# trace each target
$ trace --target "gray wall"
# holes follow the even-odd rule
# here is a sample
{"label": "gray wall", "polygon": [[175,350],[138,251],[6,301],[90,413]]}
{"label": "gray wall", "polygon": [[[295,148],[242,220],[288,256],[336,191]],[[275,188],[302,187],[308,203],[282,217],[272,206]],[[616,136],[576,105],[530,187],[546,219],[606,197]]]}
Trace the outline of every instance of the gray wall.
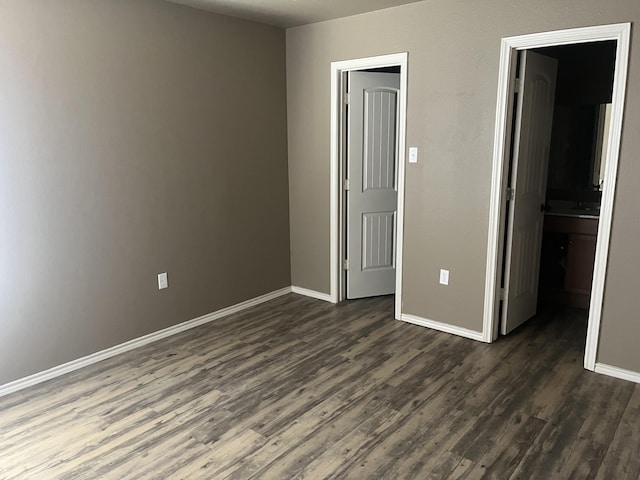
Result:
{"label": "gray wall", "polygon": [[[4,383],[239,302],[290,285],[286,124],[285,31],[152,0],[0,0],[0,321],[0,384]],[[155,274],[167,270],[171,288],[158,292]]]}
{"label": "gray wall", "polygon": [[[431,0],[388,10],[287,30],[288,119],[292,269],[292,284],[326,293],[330,290],[329,197],[330,169],[330,61],[409,51],[407,145],[420,147],[420,163],[407,166],[403,293],[403,312],[478,331],[482,329],[491,170],[500,44],[501,37],[558,29],[640,20],[640,3],[636,0],[605,2],[598,0],[485,0]],[[598,361],[640,372],[640,350],[636,347],[640,332],[635,291],[640,283],[640,256],[637,251],[640,222],[637,212],[640,178],[640,137],[634,133],[640,129],[640,39],[633,37],[624,129]],[[451,269],[450,286],[438,285],[439,268]]]}

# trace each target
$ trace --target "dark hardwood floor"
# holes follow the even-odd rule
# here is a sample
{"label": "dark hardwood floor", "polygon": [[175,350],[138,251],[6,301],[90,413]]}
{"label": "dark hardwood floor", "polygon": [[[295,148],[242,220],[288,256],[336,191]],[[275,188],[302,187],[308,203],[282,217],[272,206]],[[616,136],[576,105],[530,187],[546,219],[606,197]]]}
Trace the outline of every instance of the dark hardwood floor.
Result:
{"label": "dark hardwood floor", "polygon": [[582,367],[586,321],[584,312],[568,309],[542,314],[512,334],[488,345],[393,320],[393,298],[387,297],[353,301],[336,306],[292,294],[0,399],[0,479],[226,479],[318,479],[322,478],[377,479],[567,479],[571,478],[636,479],[640,476],[640,386],[585,371]]}

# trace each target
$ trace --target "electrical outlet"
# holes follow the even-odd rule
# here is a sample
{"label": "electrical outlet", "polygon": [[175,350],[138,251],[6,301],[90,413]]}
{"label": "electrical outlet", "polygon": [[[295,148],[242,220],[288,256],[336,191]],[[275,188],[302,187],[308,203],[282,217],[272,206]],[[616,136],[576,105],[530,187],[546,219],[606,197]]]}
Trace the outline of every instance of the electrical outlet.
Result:
{"label": "electrical outlet", "polygon": [[162,273],[158,274],[158,288],[159,290],[168,288],[168,275],[165,271],[165,273]]}
{"label": "electrical outlet", "polygon": [[449,270],[441,269],[440,272],[440,278],[439,280],[441,285],[448,285],[449,283]]}

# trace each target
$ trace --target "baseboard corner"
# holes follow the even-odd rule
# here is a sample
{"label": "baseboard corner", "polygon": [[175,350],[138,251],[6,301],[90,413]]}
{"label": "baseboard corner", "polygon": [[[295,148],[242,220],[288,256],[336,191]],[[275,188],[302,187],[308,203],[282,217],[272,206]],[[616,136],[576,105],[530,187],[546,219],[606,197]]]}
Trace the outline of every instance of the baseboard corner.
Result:
{"label": "baseboard corner", "polygon": [[291,290],[293,293],[324,301],[331,303],[334,303],[331,295],[300,287],[292,286]]}
{"label": "baseboard corner", "polygon": [[594,371],[597,373],[636,383],[640,383],[640,372],[637,372],[601,363],[596,363]]}

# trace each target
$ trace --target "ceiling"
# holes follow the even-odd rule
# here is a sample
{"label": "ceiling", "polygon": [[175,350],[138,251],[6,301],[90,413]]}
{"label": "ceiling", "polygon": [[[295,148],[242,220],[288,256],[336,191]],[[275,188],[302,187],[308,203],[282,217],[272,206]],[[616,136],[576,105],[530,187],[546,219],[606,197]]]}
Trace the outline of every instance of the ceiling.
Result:
{"label": "ceiling", "polygon": [[420,0],[168,0],[168,1],[214,12],[255,21],[285,28],[334,19],[416,2]]}

